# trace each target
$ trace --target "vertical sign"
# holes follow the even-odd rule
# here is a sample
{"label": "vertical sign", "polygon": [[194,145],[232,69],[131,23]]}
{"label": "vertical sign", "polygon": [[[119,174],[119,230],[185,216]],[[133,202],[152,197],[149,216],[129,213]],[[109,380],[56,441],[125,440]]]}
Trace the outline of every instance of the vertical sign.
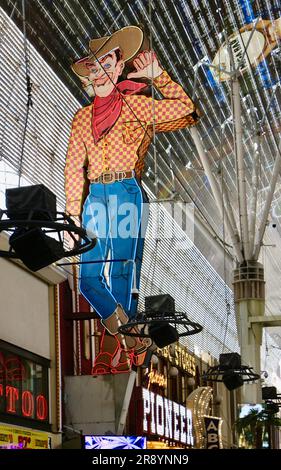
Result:
{"label": "vertical sign", "polygon": [[222,448],[221,441],[221,426],[222,422],[221,418],[214,417],[210,416],[204,416],[204,420],[206,432],[206,446],[204,446],[208,449],[218,449]]}

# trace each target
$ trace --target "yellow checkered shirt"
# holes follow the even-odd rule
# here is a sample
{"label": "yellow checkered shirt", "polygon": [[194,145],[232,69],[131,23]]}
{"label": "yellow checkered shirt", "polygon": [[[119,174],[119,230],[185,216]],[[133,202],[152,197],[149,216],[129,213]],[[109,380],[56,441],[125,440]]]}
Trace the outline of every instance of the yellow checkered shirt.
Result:
{"label": "yellow checkered shirt", "polygon": [[154,84],[160,91],[165,99],[157,100],[141,95],[128,95],[124,99],[120,116],[109,132],[95,144],[92,132],[92,104],[81,109],[77,112],[73,120],[66,161],[65,174],[66,211],[72,215],[81,215],[85,185],[87,181],[99,177],[102,173],[112,171],[126,171],[135,170],[136,176],[140,179],[144,168],[144,159],[153,136],[153,126],[156,132],[165,132],[175,130],[196,124],[198,118],[196,114],[194,104],[180,85],[173,81],[165,70],[161,75],[154,80]]}

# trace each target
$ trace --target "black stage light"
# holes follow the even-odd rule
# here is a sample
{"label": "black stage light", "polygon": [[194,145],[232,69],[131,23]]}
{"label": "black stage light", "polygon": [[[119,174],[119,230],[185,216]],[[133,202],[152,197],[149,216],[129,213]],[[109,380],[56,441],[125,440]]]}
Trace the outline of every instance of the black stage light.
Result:
{"label": "black stage light", "polygon": [[148,329],[150,338],[151,338],[159,348],[162,348],[179,340],[179,334],[177,330],[172,326],[168,323],[154,321],[151,325],[150,324]]}
{"label": "black stage light", "polygon": [[[145,297],[145,311],[141,312],[137,312],[136,316],[130,319],[128,323],[120,326],[118,330],[122,334],[130,336],[137,336],[142,338],[149,337],[153,340],[157,347],[162,348],[179,340],[180,337],[192,335],[198,333],[202,330],[202,326],[197,323],[190,321],[185,313],[175,311],[175,300],[168,294],[160,294],[162,295],[150,296]],[[180,332],[176,331],[178,326],[181,328]],[[137,329],[138,333],[134,333]]]}
{"label": "black stage light", "polygon": [[171,325],[168,321],[162,321],[165,317],[165,315],[171,316],[175,315],[175,301],[173,297],[168,294],[160,294],[162,295],[148,296],[145,299],[145,310],[151,313],[150,314],[151,318],[156,318],[149,326],[148,331],[150,337],[160,349],[173,343],[179,339],[179,335],[177,329]]}
{"label": "black stage light", "polygon": [[[0,249],[0,257],[15,259],[20,258],[29,269],[36,271],[62,258],[69,256],[75,256],[90,250],[95,246],[97,240],[89,237],[84,229],[75,225],[71,217],[63,212],[57,212],[56,207],[56,196],[47,188],[41,184],[37,185],[6,189],[6,210],[0,210],[0,232],[5,231],[10,233],[9,243],[9,247],[5,250]],[[63,232],[68,232],[74,242],[74,246],[70,249],[64,249],[63,244]],[[80,241],[75,241],[78,234]]]}
{"label": "black stage light", "polygon": [[220,366],[224,367],[227,369],[240,369],[241,367],[241,356],[237,353],[226,353],[224,354],[220,354],[219,358],[219,362]]}
{"label": "black stage light", "polygon": [[202,378],[207,381],[218,382],[223,382],[228,389],[233,390],[241,386],[245,383],[249,382],[253,382],[259,379],[261,377],[254,372],[252,367],[241,365],[241,356],[237,353],[228,353],[224,354],[220,354],[219,359],[219,365],[209,367],[207,371],[203,375],[202,373]]}
{"label": "black stage light", "polygon": [[265,404],[265,410],[268,414],[272,415],[278,413],[279,411],[279,406],[278,404],[273,402],[270,402]]}
{"label": "black stage light", "polygon": [[10,219],[25,220],[29,218],[32,220],[36,219],[39,220],[47,220],[54,219],[56,215],[56,196],[46,187],[42,184],[6,189],[6,200],[7,214]]}
{"label": "black stage light", "polygon": [[21,228],[16,230],[10,238],[9,242],[16,254],[31,271],[36,271],[45,267],[58,260],[64,256],[63,243],[56,240],[46,235],[41,228],[37,227],[36,228],[28,229]]}
{"label": "black stage light", "polygon": [[244,382],[243,379],[243,377],[239,374],[232,370],[227,370],[223,373],[222,380],[227,389],[231,391],[242,386]]}
{"label": "black stage light", "polygon": [[26,220],[26,226],[18,226],[10,237],[9,242],[16,254],[30,270],[36,271],[60,259],[64,256],[63,243],[47,235],[40,226],[32,227],[28,225],[28,221],[52,221],[56,216],[56,196],[47,188],[42,184],[9,189],[6,190],[6,199],[7,213],[8,217],[20,221]]}
{"label": "black stage light", "polygon": [[277,399],[277,391],[276,387],[272,386],[268,387],[262,387],[262,399],[264,400],[273,399]]}
{"label": "black stage light", "polygon": [[162,295],[149,296],[145,297],[145,310],[151,312],[160,313],[162,312],[174,314],[175,312],[175,301],[173,297],[172,297],[168,294],[160,294]]}

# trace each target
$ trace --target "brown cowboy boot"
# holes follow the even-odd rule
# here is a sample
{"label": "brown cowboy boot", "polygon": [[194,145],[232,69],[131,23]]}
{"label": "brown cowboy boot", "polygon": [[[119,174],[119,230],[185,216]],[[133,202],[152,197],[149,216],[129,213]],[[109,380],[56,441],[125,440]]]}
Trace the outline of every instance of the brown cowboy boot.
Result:
{"label": "brown cowboy boot", "polygon": [[118,362],[112,369],[112,373],[116,374],[119,373],[124,373],[129,372],[131,371],[132,359],[132,354],[124,350],[120,344],[120,354],[115,356],[114,360],[118,358]]}
{"label": "brown cowboy boot", "polygon": [[111,373],[112,369],[115,365],[114,360],[120,348],[119,340],[113,335],[109,334],[105,327],[103,331],[100,344],[100,349],[99,353],[96,357],[92,370],[92,375],[103,375]]}
{"label": "brown cowboy boot", "polygon": [[145,352],[138,354],[133,354],[131,360],[132,360],[132,364],[136,366],[142,366],[145,360],[146,356],[146,350]]}
{"label": "brown cowboy boot", "polygon": [[[149,338],[140,339],[139,337],[135,337],[124,335],[118,332],[118,327],[125,324],[130,320],[120,304],[118,304],[115,311],[108,319],[102,320],[102,324],[106,327],[111,334],[115,334],[123,347],[127,352],[132,352],[136,355],[141,354],[150,346],[152,342]],[[134,333],[138,332],[137,327],[133,327],[128,331]]]}

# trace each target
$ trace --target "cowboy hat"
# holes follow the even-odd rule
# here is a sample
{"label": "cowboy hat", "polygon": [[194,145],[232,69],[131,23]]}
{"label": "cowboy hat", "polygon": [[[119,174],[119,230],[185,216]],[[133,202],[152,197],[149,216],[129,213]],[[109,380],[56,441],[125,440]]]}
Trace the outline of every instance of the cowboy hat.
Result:
{"label": "cowboy hat", "polygon": [[76,74],[84,77],[89,75],[89,68],[86,66],[92,64],[112,51],[120,48],[122,55],[122,60],[125,62],[131,59],[141,48],[143,41],[143,32],[138,26],[127,26],[113,33],[112,35],[90,40],[89,46],[90,50],[89,56],[81,59],[72,64],[71,67]]}

